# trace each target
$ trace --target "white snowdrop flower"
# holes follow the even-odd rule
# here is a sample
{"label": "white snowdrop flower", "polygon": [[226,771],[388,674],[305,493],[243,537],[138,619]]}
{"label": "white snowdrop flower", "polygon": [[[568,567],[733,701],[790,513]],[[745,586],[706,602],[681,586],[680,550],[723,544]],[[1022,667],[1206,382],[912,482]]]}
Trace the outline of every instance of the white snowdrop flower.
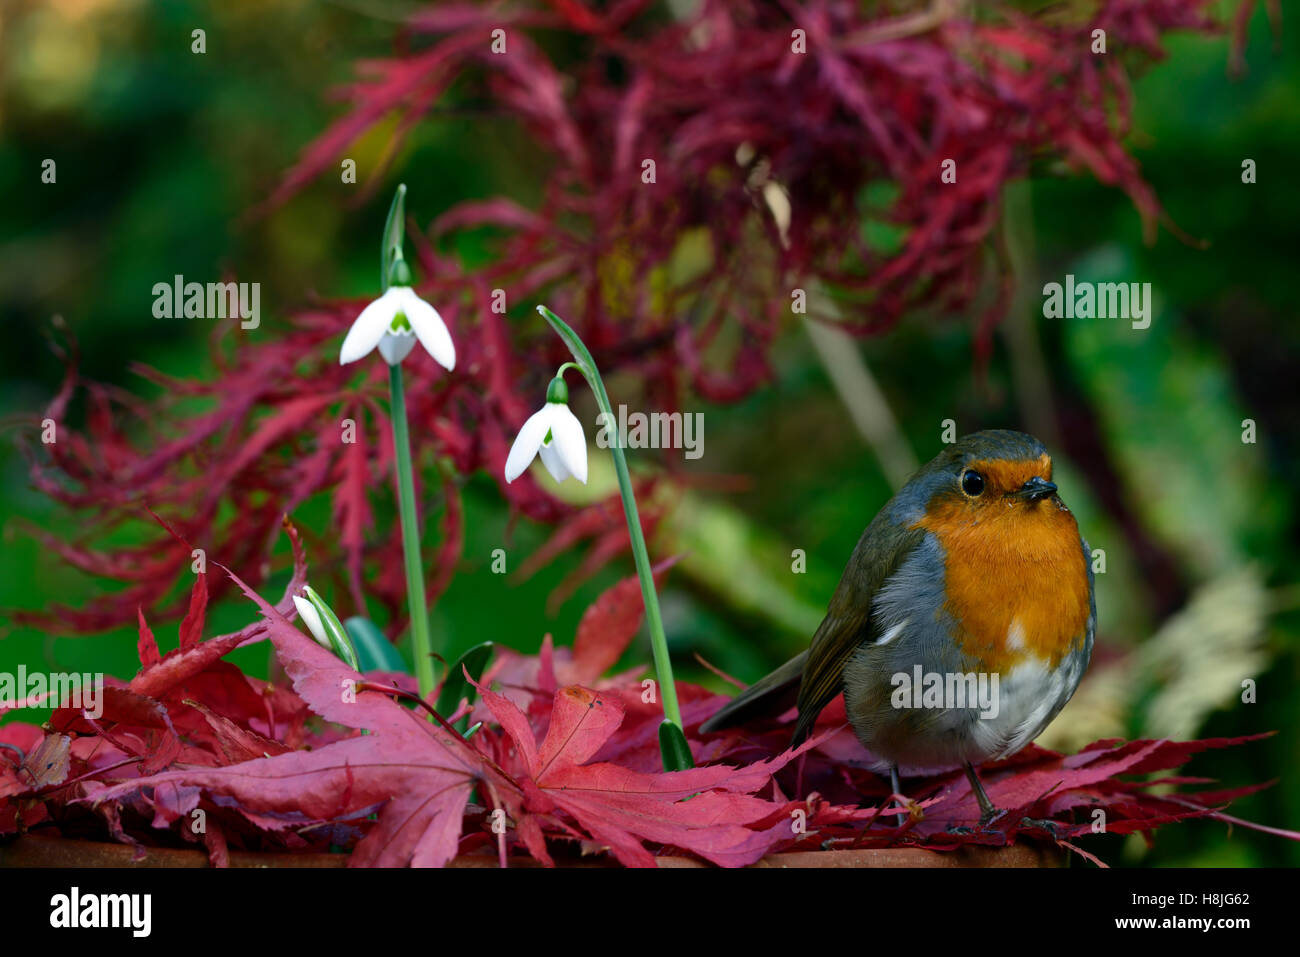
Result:
{"label": "white snowdrop flower", "polygon": [[547,392],[547,401],[544,407],[529,418],[522,427],[509,453],[505,468],[505,477],[508,483],[518,478],[538,454],[547,469],[558,483],[572,477],[585,484],[587,480],[587,445],[581,423],[568,407],[568,391],[563,379],[558,377],[552,380]]}
{"label": "white snowdrop flower", "polygon": [[400,364],[412,350],[417,340],[438,363],[450,371],[455,367],[455,348],[448,330],[437,310],[418,296],[408,284],[394,284],[380,297],[366,306],[352,325],[343,343],[340,354],[340,364],[347,364],[362,358],[377,347],[390,366]]}

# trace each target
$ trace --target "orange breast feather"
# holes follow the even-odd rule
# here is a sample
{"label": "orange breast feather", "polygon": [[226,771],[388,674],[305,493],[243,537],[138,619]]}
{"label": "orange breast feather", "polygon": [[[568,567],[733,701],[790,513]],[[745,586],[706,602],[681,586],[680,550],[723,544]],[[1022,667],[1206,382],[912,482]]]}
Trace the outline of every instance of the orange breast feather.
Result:
{"label": "orange breast feather", "polygon": [[1028,509],[1021,504],[978,503],[949,500],[934,505],[916,525],[935,533],[946,554],[947,609],[957,621],[963,650],[989,671],[1006,672],[1030,655],[1056,666],[1064,655],[1083,642],[1090,609],[1089,582],[1077,524],[1068,509],[1048,500]]}

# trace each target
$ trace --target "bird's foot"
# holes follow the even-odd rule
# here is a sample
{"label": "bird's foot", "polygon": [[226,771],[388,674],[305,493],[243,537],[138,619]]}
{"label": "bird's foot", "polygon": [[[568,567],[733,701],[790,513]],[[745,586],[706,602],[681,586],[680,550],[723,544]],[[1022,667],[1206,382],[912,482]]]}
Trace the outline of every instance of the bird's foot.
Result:
{"label": "bird's foot", "polygon": [[[993,832],[992,825],[1004,816],[1007,812],[1003,809],[998,809],[991,801],[981,783],[972,765],[968,761],[965,765],[965,771],[973,793],[981,810],[981,815],[976,829],[980,832]],[[964,833],[970,833],[969,829]]]}
{"label": "bird's foot", "polygon": [[978,832],[1001,833],[991,826],[1001,819],[1007,812],[1004,810],[991,807],[983,811],[980,819],[975,827],[960,825],[950,825],[947,829],[948,833],[960,835],[966,835]]}
{"label": "bird's foot", "polygon": [[1006,810],[996,808],[991,806],[982,810],[978,826],[978,830],[982,831],[991,829],[991,826],[998,821],[1007,813]]}
{"label": "bird's foot", "polygon": [[1038,829],[1047,831],[1053,839],[1059,839],[1061,835],[1060,830],[1063,826],[1060,822],[1049,819],[1036,819],[1028,817],[1023,817],[1020,822],[1020,828]]}

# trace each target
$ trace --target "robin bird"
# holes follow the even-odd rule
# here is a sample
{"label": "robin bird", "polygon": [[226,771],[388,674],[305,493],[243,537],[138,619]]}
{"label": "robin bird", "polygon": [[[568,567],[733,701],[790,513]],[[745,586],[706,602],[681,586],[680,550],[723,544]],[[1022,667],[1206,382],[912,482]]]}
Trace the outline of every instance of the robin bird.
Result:
{"label": "robin bird", "polygon": [[700,727],[710,732],[799,706],[792,743],[806,739],[821,711],[842,691],[848,720],[880,773],[888,770],[895,795],[901,796],[899,772],[928,773],[964,768],[981,809],[981,828],[1000,815],[980,784],[975,766],[1013,755],[1040,734],[1071,698],[1088,664],[1093,644],[1096,616],[1089,548],[1052,480],[1052,462],[1042,443],[1027,433],[991,429],[963,437],[921,468],[872,520],[858,542],[809,649],[743,691]]}

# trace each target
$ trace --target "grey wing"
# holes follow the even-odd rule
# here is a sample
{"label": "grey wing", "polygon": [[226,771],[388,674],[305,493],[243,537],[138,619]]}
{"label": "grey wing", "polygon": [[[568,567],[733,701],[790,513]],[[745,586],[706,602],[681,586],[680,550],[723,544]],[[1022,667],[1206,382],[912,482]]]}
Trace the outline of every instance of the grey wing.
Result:
{"label": "grey wing", "polygon": [[876,643],[880,636],[880,621],[873,611],[878,590],[911,556],[928,534],[918,529],[900,529],[882,513],[868,526],[859,542],[830,603],[827,615],[812,640],[798,695],[799,712],[793,737],[795,743],[802,741],[812,729],[819,714],[843,688],[843,671],[860,646]]}

